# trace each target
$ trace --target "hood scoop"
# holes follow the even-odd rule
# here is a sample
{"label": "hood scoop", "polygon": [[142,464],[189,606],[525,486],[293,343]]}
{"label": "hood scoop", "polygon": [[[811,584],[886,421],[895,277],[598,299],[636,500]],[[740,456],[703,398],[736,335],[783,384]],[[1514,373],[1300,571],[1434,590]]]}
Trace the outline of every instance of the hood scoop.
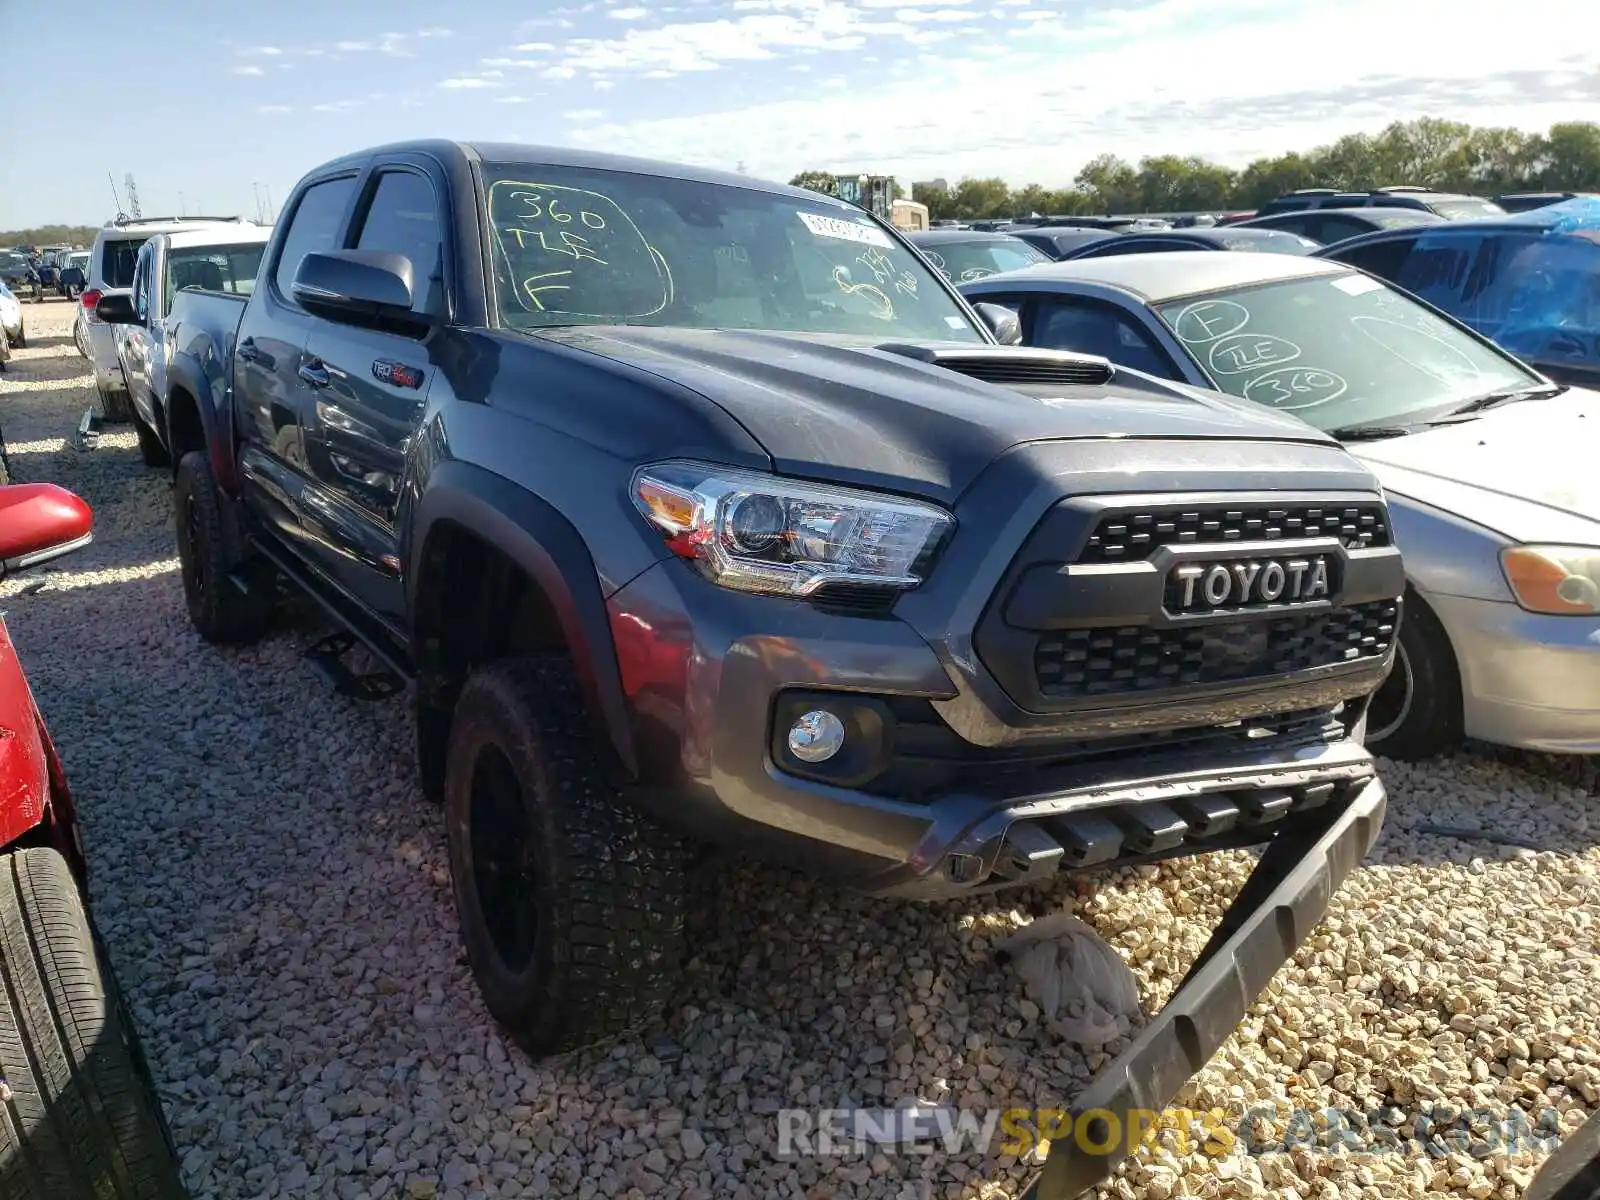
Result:
{"label": "hood scoop", "polygon": [[1102,357],[1040,348],[936,346],[902,343],[888,343],[877,346],[878,350],[899,355],[937,366],[989,383],[1001,386],[1032,385],[1059,385],[1100,386],[1111,382],[1116,372],[1109,360]]}

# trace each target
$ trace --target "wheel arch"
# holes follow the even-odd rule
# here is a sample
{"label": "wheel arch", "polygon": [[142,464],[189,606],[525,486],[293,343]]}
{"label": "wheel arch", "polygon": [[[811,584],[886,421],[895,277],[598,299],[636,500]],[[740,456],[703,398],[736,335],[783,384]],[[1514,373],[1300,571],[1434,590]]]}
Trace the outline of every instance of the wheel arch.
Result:
{"label": "wheel arch", "polygon": [[169,449],[174,473],[184,454],[194,450],[206,450],[219,485],[227,495],[237,495],[238,478],[225,427],[208,376],[192,355],[180,352],[174,355],[167,369],[166,396],[155,401],[164,416],[166,428],[162,432]]}
{"label": "wheel arch", "polygon": [[[634,739],[598,570],[580,533],[564,515],[538,496],[505,477],[462,462],[446,462],[434,469],[412,518],[407,579],[412,658],[417,667],[419,705],[450,707],[469,670],[480,662],[510,653],[562,648],[570,655],[588,712],[623,770],[631,777],[638,771]],[[496,620],[472,622],[474,604]]]}

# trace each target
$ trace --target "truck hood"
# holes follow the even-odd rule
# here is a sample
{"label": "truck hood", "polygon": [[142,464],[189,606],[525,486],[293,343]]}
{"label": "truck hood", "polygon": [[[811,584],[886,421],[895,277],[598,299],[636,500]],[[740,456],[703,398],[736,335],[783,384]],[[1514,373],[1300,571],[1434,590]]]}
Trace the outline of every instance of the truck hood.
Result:
{"label": "truck hood", "polygon": [[1600,459],[1600,393],[1574,388],[1552,398],[1511,403],[1472,420],[1381,441],[1351,445],[1350,450],[1370,466],[1387,490],[1452,513],[1518,541],[1593,540],[1600,532],[1600,475],[1594,467]]}
{"label": "truck hood", "polygon": [[1019,443],[1061,439],[1104,438],[1209,439],[1335,443],[1302,422],[1229,398],[1119,369],[1110,384],[991,383],[915,357],[944,350],[1003,364],[1030,353],[970,343],[904,343],[862,337],[632,326],[584,326],[544,330],[535,336],[628,364],[690,389],[715,403],[746,429],[784,473],[908,491],[950,503],[1000,454]]}

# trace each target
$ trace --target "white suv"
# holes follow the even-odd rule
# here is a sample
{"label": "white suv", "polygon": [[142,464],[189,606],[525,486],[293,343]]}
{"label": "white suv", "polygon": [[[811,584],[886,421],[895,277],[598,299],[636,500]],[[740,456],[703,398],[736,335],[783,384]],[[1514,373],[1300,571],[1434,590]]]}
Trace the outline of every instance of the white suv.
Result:
{"label": "white suv", "polygon": [[154,218],[127,218],[107,223],[96,235],[87,272],[87,287],[82,294],[76,320],[75,338],[92,363],[101,416],[110,421],[128,421],[134,413],[120,364],[113,328],[99,320],[94,308],[106,293],[130,293],[139,251],[144,242],[154,234],[213,229],[223,226],[250,224],[242,218],[162,217]]}

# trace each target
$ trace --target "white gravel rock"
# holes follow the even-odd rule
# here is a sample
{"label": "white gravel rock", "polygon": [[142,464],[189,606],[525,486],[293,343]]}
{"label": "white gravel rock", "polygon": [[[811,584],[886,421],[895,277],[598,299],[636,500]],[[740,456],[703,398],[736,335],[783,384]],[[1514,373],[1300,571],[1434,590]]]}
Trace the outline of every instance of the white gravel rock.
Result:
{"label": "white gravel rock", "polygon": [[[680,1199],[1014,1197],[1031,1167],[985,1147],[957,1155],[776,1159],[777,1109],[932,1103],[984,1107],[1062,1105],[1125,1041],[1088,1053],[1055,1041],[991,950],[1033,913],[1074,910],[1129,962],[1151,1012],[1170,994],[1254,860],[1238,852],[1066,883],[1031,895],[914,909],[851,898],[780,871],[741,865],[725,871],[718,913],[663,1024],[622,1046],[535,1066],[507,1044],[485,1014],[459,949],[439,815],[416,792],[406,706],[361,704],[332,695],[300,657],[318,632],[314,617],[293,620],[256,648],[228,651],[203,645],[183,614],[165,475],[140,466],[132,432],[118,426],[87,453],[72,448],[71,432],[93,396],[86,365],[71,346],[69,304],[26,305],[31,343],[0,377],[0,414],[17,478],[57,480],[96,508],[96,543],[53,567],[0,585],[8,622],[75,789],[90,856],[92,901],[132,1004],[196,1197],[673,1197]],[[1548,1111],[1567,1129],[1600,1104],[1600,821],[1594,764],[1478,750],[1420,766],[1384,764],[1391,815],[1370,862],[1338,893],[1328,915],[1180,1102],[1267,1140],[1297,1128],[1304,1142],[1284,1153],[1213,1156],[1167,1132],[1099,1191],[1109,1196],[1515,1197],[1540,1157],[1442,1137],[1452,1110]],[[1421,1139],[1436,1153],[1334,1153],[1339,1126],[1291,1117],[1328,1108],[1360,1110],[1400,1145]],[[1540,848],[1528,851],[1419,833],[1421,822],[1496,829]]]}

